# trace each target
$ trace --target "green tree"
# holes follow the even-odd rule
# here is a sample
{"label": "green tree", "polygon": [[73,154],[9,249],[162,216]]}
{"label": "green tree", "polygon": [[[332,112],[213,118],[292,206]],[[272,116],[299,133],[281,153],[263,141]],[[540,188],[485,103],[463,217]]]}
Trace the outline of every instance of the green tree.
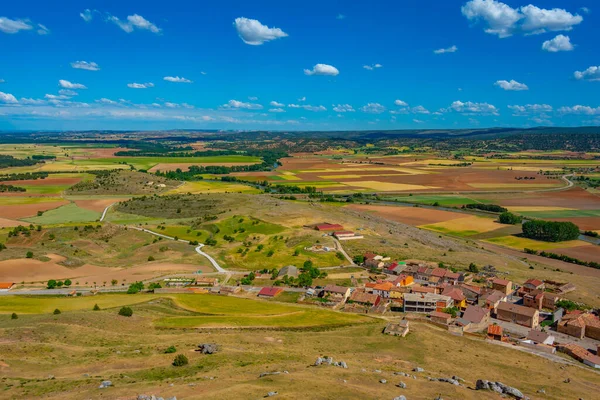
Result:
{"label": "green tree", "polygon": [[99,311],[100,309],[101,308],[97,305],[99,304],[95,304],[93,308],[94,311]]}
{"label": "green tree", "polygon": [[72,281],[70,279],[66,279],[64,282],[64,285],[68,287],[70,287],[72,285]]}
{"label": "green tree", "polygon": [[365,260],[365,257],[362,255],[357,255],[353,257],[353,260],[355,264],[363,264]]}
{"label": "green tree", "polygon": [[187,365],[189,362],[188,358],[184,355],[182,354],[178,354],[174,359],[172,365],[177,367]]}
{"label": "green tree", "polygon": [[479,273],[479,268],[474,263],[470,263],[469,267],[468,268],[470,272],[475,273]]}
{"label": "green tree", "polygon": [[58,315],[62,313],[61,312],[59,309],[55,309],[53,312],[54,315]]}
{"label": "green tree", "polygon": [[52,289],[56,288],[57,284],[56,280],[52,279],[47,282],[47,289]]}
{"label": "green tree", "polygon": [[118,315],[127,317],[131,317],[133,315],[133,311],[130,307],[124,306],[119,310]]}
{"label": "green tree", "polygon": [[16,313],[12,313],[11,318],[13,320],[14,320],[18,319],[18,315]]}
{"label": "green tree", "polygon": [[148,257],[147,261],[152,262],[150,261],[155,261],[155,258],[151,255],[149,256]]}
{"label": "green tree", "polygon": [[33,254],[34,256],[33,252],[29,251],[26,254],[26,258],[31,259],[29,258],[33,258]]}
{"label": "green tree", "polygon": [[517,215],[510,212],[503,212],[503,213],[499,215],[499,222],[503,224],[507,224],[514,225],[518,224],[522,222],[522,217]]}

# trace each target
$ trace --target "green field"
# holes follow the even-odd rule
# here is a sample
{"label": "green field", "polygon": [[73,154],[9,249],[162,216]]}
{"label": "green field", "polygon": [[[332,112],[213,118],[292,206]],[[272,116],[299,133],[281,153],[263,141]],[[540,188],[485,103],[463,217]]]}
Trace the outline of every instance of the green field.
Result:
{"label": "green field", "polygon": [[522,237],[510,235],[511,236],[505,236],[483,240],[486,242],[518,250],[522,250],[526,248],[541,251],[550,250],[558,248],[567,248],[588,245],[588,243],[578,240],[563,242],[549,242],[539,241]]}
{"label": "green field", "polygon": [[63,199],[59,197],[20,197],[12,196],[8,197],[0,196],[0,205],[5,206],[21,205],[30,204],[36,204],[61,201]]}
{"label": "green field", "polygon": [[62,311],[91,310],[96,303],[103,309],[135,304],[142,303],[158,297],[151,294],[125,295],[127,294],[104,294],[102,295],[76,297],[54,296],[3,296],[0,302],[0,313],[6,314],[11,313],[38,314],[51,313],[57,308]]}
{"label": "green field", "polygon": [[58,208],[46,211],[42,216],[31,217],[23,220],[36,224],[56,224],[72,222],[90,222],[98,220],[101,215],[101,213],[79,207],[73,203],[65,205]]}
{"label": "green field", "polygon": [[[177,164],[181,163],[196,164],[210,163],[215,165],[231,163],[249,163],[247,164],[260,163],[262,160],[258,157],[240,155],[228,155],[226,156],[189,157],[126,157],[104,158],[99,158],[91,160],[92,163],[97,164],[115,164],[124,163],[133,165],[136,169],[149,169],[158,164]],[[77,160],[73,163],[78,166],[79,160]],[[84,165],[87,161],[83,161]]]}

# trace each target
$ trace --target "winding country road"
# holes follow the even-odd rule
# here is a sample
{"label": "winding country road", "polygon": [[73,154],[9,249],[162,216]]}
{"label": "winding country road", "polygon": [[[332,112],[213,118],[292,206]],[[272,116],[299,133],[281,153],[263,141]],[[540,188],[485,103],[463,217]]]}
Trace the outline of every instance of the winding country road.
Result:
{"label": "winding country road", "polygon": [[109,209],[115,204],[117,203],[113,203],[109,205],[104,209],[104,210],[101,216],[100,221],[102,221],[104,220]]}
{"label": "winding country road", "polygon": [[[202,248],[206,245],[200,244],[194,249],[198,254],[206,258],[216,270],[220,273],[226,274],[226,279],[222,282],[226,282],[231,276],[231,272],[224,269],[218,263],[213,257],[202,251]],[[130,226],[130,228],[135,229],[139,231],[145,232],[156,236],[175,241],[176,239],[173,237],[161,234],[147,229],[135,227],[136,226]],[[190,241],[182,239],[177,239],[178,241],[190,244]]]}

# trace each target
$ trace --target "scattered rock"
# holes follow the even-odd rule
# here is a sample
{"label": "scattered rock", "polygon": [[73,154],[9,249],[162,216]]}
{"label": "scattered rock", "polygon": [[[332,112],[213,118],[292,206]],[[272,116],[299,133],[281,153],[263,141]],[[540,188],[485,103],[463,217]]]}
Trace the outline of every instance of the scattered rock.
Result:
{"label": "scattered rock", "polygon": [[485,380],[479,379],[476,383],[476,390],[490,390],[502,394],[510,396],[516,399],[526,399],[523,393],[517,389],[506,385],[500,382],[492,382]]}
{"label": "scattered rock", "polygon": [[546,392],[544,388],[542,388],[538,390],[537,393],[545,394]]}
{"label": "scattered rock", "polygon": [[275,391],[270,391],[272,392],[268,392],[266,397],[272,397],[277,395],[279,393]]}
{"label": "scattered rock", "polygon": [[213,354],[217,352],[218,351],[218,347],[216,344],[212,343],[206,343],[202,344],[198,344],[198,350],[199,351],[203,354]]}
{"label": "scattered rock", "polygon": [[424,369],[419,367],[415,367],[414,369],[413,367],[413,372],[424,372]]}
{"label": "scattered rock", "polygon": [[318,357],[314,364],[314,366],[318,366],[322,364],[323,363],[323,359],[320,357]]}
{"label": "scattered rock", "polygon": [[112,382],[108,380],[104,381],[102,381],[99,387],[99,389],[102,389],[112,386]]}
{"label": "scattered rock", "polygon": [[91,376],[87,373],[85,373],[81,376],[86,377],[88,377]]}
{"label": "scattered rock", "polygon": [[433,400],[442,400],[444,399],[440,396],[442,395],[439,395]]}
{"label": "scattered rock", "polygon": [[408,386],[403,382],[402,381],[400,382],[399,382],[396,386],[400,388],[404,389]]}
{"label": "scattered rock", "polygon": [[405,396],[404,395],[402,395],[400,396],[396,397],[392,400],[407,400]]}
{"label": "scattered rock", "polygon": [[48,375],[48,379],[52,380],[56,378],[55,377],[54,375]]}
{"label": "scattered rock", "polygon": [[265,372],[260,374],[259,377],[260,378],[264,377],[265,376],[274,375],[278,375],[282,373],[278,371],[274,371],[276,372]]}
{"label": "scattered rock", "polygon": [[566,383],[570,383],[571,382],[570,378],[565,379],[563,382]]}
{"label": "scattered rock", "polygon": [[380,379],[380,381],[379,382],[383,384],[386,384],[387,382],[387,380],[385,379]]}
{"label": "scattered rock", "polygon": [[375,369],[374,372],[377,373],[381,373],[381,370],[377,369]]}
{"label": "scattered rock", "polygon": [[341,361],[339,364],[339,366],[345,369],[349,368],[348,367],[346,363],[347,362]]}
{"label": "scattered rock", "polygon": [[457,376],[452,376],[452,379],[456,380],[460,382],[465,382],[465,380]]}

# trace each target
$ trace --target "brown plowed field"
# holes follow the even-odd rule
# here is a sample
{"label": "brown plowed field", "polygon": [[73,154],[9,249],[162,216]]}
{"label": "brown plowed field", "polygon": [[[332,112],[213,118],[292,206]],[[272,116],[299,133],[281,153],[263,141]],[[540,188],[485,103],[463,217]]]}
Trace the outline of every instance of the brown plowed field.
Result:
{"label": "brown plowed field", "polygon": [[127,200],[129,198],[115,198],[111,199],[87,200],[74,200],[74,203],[78,206],[82,208],[87,209],[98,212],[103,212],[106,207],[114,203]]}
{"label": "brown plowed field", "polygon": [[550,252],[558,254],[562,254],[585,261],[589,261],[600,262],[600,247],[593,245],[591,246],[583,246],[567,248],[562,249],[560,248],[554,249]]}
{"label": "brown plowed field", "polygon": [[69,202],[65,200],[62,200],[54,202],[43,202],[35,204],[11,205],[4,206],[0,206],[0,217],[4,218],[15,219],[23,218],[32,216],[36,215],[38,211],[46,211],[52,209],[57,208],[63,205],[69,204]]}
{"label": "brown plowed field", "polygon": [[192,273],[199,270],[206,272],[212,272],[211,267],[188,264],[156,263],[149,263],[127,268],[120,268],[100,267],[87,264],[77,268],[67,268],[57,263],[65,259],[55,255],[51,255],[51,261],[45,262],[33,259],[17,259],[0,261],[0,275],[5,282],[44,282],[50,279],[76,279],[83,285],[87,280],[90,284],[95,281],[99,284],[116,278],[120,283],[125,279],[129,282],[145,280],[162,275],[177,273]]}
{"label": "brown plowed field", "polygon": [[4,218],[0,218],[0,228],[13,227],[19,226],[20,225],[24,225],[23,223],[18,221]]}
{"label": "brown plowed field", "polygon": [[350,205],[346,208],[364,212],[365,211],[372,212],[381,217],[394,221],[414,226],[417,226],[442,222],[467,217],[467,214],[457,213],[448,211],[427,209],[419,207],[402,207],[388,206],[366,205]]}
{"label": "brown plowed field", "polygon": [[121,151],[129,151],[132,149],[124,148],[94,148],[85,150],[92,154],[86,155],[77,155],[72,158],[80,160],[84,159],[89,160],[87,159],[102,158],[115,158],[114,153]]}
{"label": "brown plowed field", "polygon": [[562,222],[571,222],[578,226],[580,230],[584,231],[587,230],[596,230],[600,229],[600,217],[583,217],[579,218],[548,218],[547,220]]}
{"label": "brown plowed field", "polygon": [[503,206],[560,207],[585,210],[600,209],[600,197],[594,195],[578,187],[574,187],[568,190],[552,192],[544,192],[526,196],[515,196],[514,198],[504,199],[499,203]]}

